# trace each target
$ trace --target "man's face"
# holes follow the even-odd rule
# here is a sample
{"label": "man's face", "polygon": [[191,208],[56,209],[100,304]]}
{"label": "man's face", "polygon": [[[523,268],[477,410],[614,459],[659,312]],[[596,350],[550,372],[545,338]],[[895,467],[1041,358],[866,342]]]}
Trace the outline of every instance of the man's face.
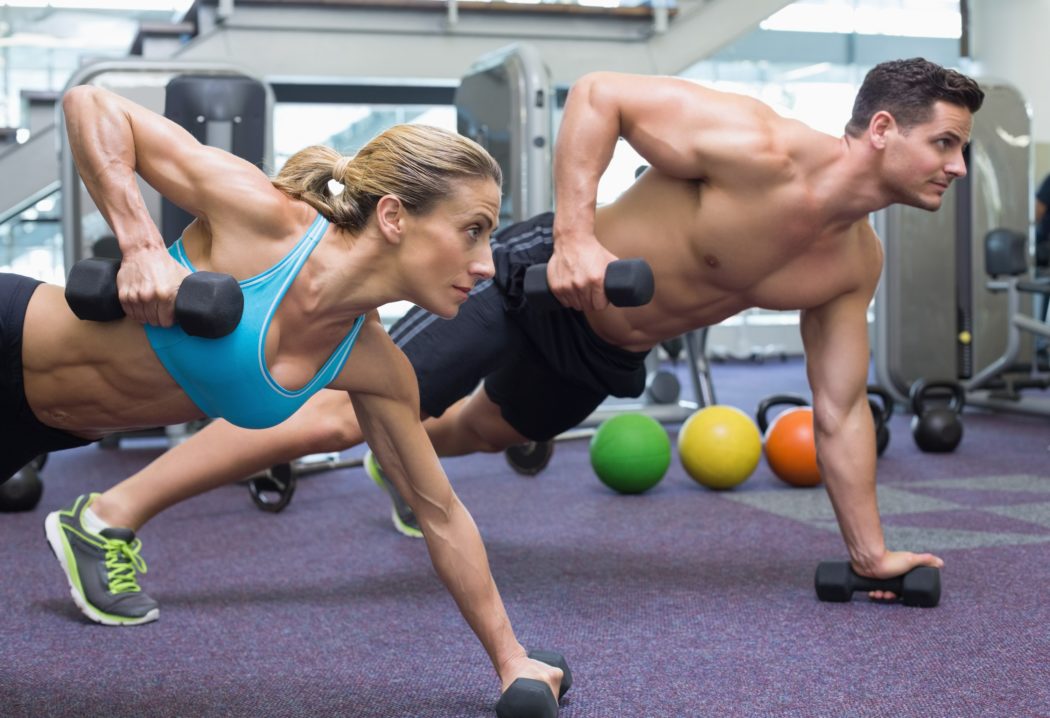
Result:
{"label": "man's face", "polygon": [[885,162],[886,180],[894,197],[894,201],[932,211],[940,208],[943,196],[953,180],[966,176],[966,168],[963,152],[970,139],[973,117],[969,109],[939,100],[934,104],[931,120],[906,128],[897,127],[896,131],[887,136]]}

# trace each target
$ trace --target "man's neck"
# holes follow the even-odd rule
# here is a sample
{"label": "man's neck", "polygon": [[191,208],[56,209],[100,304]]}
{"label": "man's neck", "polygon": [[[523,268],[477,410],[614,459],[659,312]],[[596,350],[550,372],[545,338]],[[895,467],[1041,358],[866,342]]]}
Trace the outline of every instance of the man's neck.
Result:
{"label": "man's neck", "polygon": [[819,206],[826,208],[827,223],[849,225],[892,203],[879,183],[878,156],[859,140],[844,135],[840,140],[837,154],[828,163],[814,169],[809,181],[817,197]]}

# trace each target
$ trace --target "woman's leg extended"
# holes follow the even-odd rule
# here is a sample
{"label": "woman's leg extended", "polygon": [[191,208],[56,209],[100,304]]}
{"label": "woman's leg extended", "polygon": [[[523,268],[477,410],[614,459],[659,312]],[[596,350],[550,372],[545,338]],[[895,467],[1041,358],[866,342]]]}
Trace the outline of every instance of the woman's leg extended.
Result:
{"label": "woman's leg extended", "polygon": [[323,390],[313,397],[289,419],[274,427],[256,430],[242,429],[222,420],[214,421],[184,442],[169,450],[143,469],[99,496],[92,504],[91,509],[105,523],[137,531],[156,514],[182,501],[217,487],[241,480],[279,463],[285,463],[307,454],[340,451],[360,443],[362,436],[347,392]]}

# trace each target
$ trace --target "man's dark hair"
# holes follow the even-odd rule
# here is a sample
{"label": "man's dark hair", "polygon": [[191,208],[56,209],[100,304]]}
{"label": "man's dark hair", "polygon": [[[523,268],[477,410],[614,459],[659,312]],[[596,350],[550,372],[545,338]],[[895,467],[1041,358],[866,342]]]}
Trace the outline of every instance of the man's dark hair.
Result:
{"label": "man's dark hair", "polygon": [[914,58],[880,63],[867,73],[855,100],[852,115],[845,130],[848,135],[858,137],[864,133],[873,115],[882,110],[889,112],[901,127],[908,128],[930,120],[935,101],[942,101],[966,108],[972,113],[977,112],[983,103],[984,93],[972,78],[922,58]]}

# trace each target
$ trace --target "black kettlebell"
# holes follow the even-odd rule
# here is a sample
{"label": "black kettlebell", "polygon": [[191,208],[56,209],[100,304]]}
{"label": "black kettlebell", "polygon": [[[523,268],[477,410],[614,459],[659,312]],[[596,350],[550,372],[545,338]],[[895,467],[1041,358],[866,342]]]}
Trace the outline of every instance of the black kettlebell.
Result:
{"label": "black kettlebell", "polygon": [[877,456],[881,456],[888,446],[890,439],[890,433],[888,424],[894,410],[894,401],[892,395],[885,389],[876,385],[867,385],[867,392],[869,396],[868,402],[872,412],[876,431],[876,444]]}
{"label": "black kettlebell", "polygon": [[0,485],[0,512],[20,512],[33,510],[40,501],[43,491],[43,484],[39,477],[39,469],[44,462],[39,457],[32,462],[21,468],[18,472],[5,482]]}
{"label": "black kettlebell", "polygon": [[953,381],[928,381],[919,378],[910,389],[911,408],[914,414],[911,425],[913,437],[917,446],[924,452],[951,452],[958,446],[964,433],[960,415],[965,403],[965,393],[961,385]]}

